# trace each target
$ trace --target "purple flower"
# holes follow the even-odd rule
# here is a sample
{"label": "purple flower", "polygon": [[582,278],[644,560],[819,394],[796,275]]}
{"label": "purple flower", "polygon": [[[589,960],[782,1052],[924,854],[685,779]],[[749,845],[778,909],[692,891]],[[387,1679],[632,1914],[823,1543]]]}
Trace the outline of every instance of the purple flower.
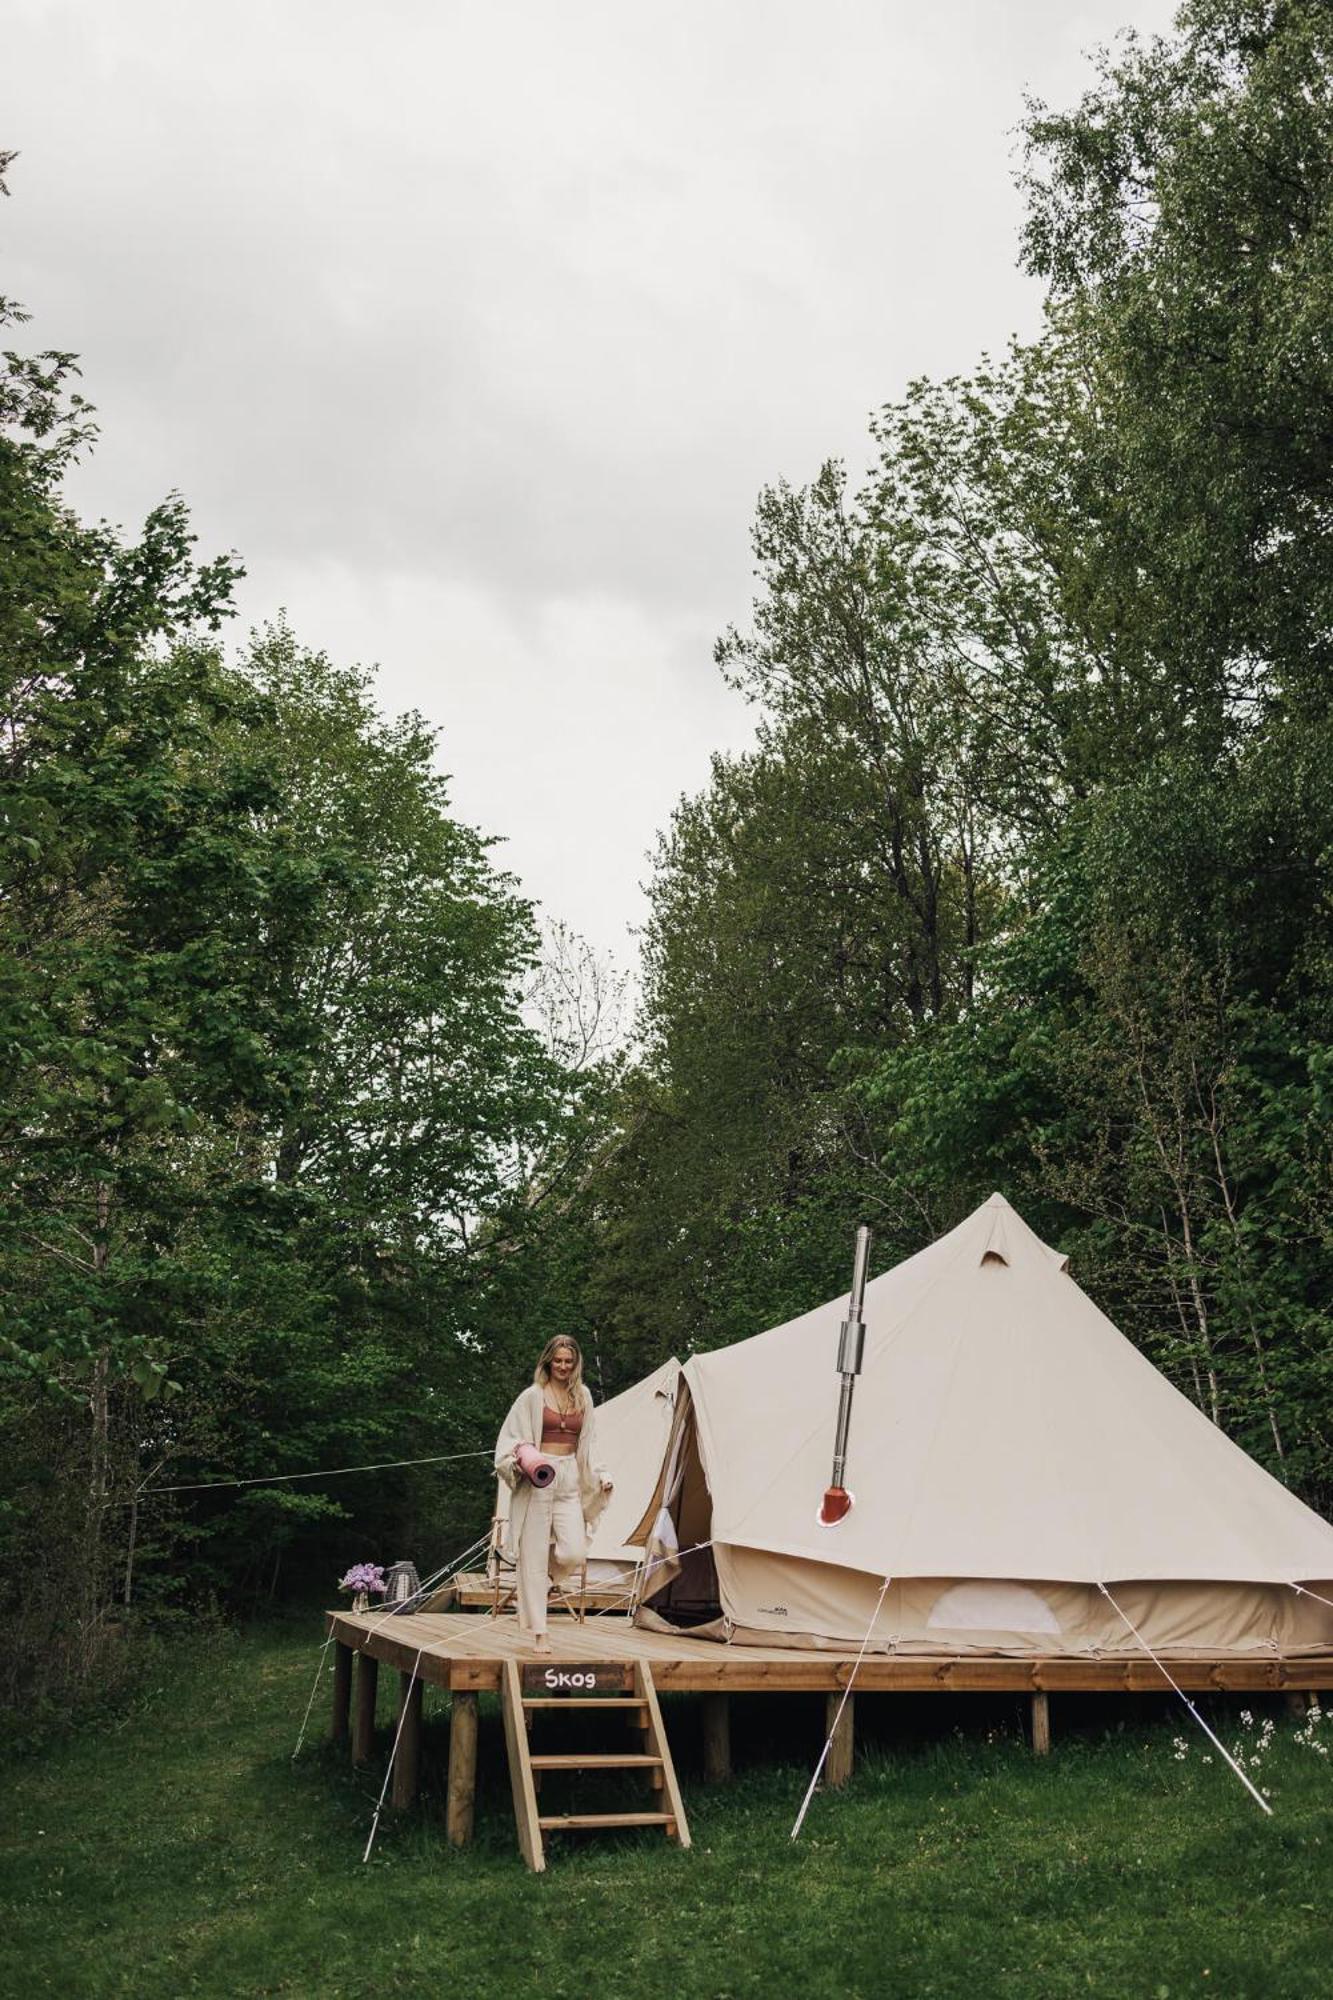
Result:
{"label": "purple flower", "polygon": [[386,1588],[382,1567],[377,1564],[363,1562],[350,1567],[340,1581],[338,1588],[345,1591],[382,1594]]}

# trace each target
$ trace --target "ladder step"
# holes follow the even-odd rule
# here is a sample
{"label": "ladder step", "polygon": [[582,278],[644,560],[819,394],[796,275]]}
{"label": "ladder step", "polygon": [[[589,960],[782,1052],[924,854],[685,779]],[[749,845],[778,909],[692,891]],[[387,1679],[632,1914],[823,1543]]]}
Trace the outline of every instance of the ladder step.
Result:
{"label": "ladder step", "polygon": [[644,1753],[609,1754],[600,1753],[531,1754],[530,1763],[533,1770],[593,1770],[662,1768],[662,1757]]}
{"label": "ladder step", "polygon": [[602,1828],[668,1826],[673,1817],[666,1813],[601,1813],[592,1814],[540,1816],[539,1825],[543,1831],[583,1828]]}
{"label": "ladder step", "polygon": [[542,1708],[571,1709],[605,1708],[628,1709],[644,1709],[647,1705],[640,1697],[545,1697],[523,1698],[522,1705],[525,1709]]}

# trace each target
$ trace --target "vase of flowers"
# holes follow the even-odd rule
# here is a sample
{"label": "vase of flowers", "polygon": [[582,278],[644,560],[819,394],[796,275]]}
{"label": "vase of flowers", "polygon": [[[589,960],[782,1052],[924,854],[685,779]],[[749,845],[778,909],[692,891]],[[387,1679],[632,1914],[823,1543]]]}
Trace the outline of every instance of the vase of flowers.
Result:
{"label": "vase of flowers", "polygon": [[386,1588],[382,1566],[364,1561],[350,1567],[340,1581],[338,1589],[353,1592],[352,1609],[354,1613],[363,1613],[368,1610],[370,1596],[383,1594]]}

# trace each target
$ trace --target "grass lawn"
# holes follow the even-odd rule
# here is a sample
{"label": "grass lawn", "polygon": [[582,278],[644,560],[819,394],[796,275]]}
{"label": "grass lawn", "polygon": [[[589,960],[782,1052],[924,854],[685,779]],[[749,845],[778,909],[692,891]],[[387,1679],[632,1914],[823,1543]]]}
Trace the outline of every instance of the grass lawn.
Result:
{"label": "grass lawn", "polygon": [[[516,1854],[498,1713],[484,1704],[477,1842],[461,1854],[447,1849],[441,1824],[448,1709],[428,1690],[423,1803],[410,1815],[385,1814],[371,1863],[360,1859],[383,1766],[356,1775],[324,1745],[329,1685],[325,1677],[300,1762],[290,1757],[318,1658],[315,1623],[178,1648],[126,1715],[11,1766],[0,1838],[0,1892],[6,1907],[0,1990],[11,1996],[312,1996],[665,1996],[810,2000],[932,1996],[1246,1996],[1306,2000],[1333,1993],[1328,1894],[1333,1884],[1333,1761],[1295,1743],[1283,1708],[1251,1705],[1278,1725],[1259,1777],[1276,1813],[1266,1820],[1179,1711],[1052,1702],[1056,1754],[1038,1763],[1022,1744],[1016,1707],[962,1698],[863,1697],[857,1720],[865,1746],[849,1790],[816,1798],[797,1846],[787,1836],[821,1737],[822,1702],[794,1697],[736,1697],[737,1781],[713,1792],[699,1782],[698,1714],[684,1698],[666,1704],[696,1845],[683,1853],[652,1833],[555,1844],[544,1878],[529,1877]],[[1243,1735],[1237,1700],[1214,1713],[1226,1741]],[[384,1751],[397,1677],[380,1677]],[[1192,1740],[1183,1762],[1172,1749],[1176,1734]]]}

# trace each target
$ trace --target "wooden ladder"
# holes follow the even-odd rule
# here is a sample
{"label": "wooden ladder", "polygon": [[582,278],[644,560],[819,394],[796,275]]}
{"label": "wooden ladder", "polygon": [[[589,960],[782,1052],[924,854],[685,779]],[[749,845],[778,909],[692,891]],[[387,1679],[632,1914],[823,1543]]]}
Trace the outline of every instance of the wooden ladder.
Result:
{"label": "wooden ladder", "polygon": [[[544,1835],[551,1831],[603,1828],[658,1827],[681,1847],[690,1847],[688,1825],[650,1668],[643,1661],[633,1664],[633,1694],[580,1696],[525,1696],[518,1662],[508,1660],[503,1663],[502,1706],[519,1845],[527,1866],[537,1873],[545,1869]],[[539,1775],[545,1771],[622,1770],[644,1772],[663,1809],[650,1811],[540,1814],[537,1798]],[[644,1747],[639,1751],[533,1753],[527,1732],[534,1710],[618,1710],[640,1732]]]}

